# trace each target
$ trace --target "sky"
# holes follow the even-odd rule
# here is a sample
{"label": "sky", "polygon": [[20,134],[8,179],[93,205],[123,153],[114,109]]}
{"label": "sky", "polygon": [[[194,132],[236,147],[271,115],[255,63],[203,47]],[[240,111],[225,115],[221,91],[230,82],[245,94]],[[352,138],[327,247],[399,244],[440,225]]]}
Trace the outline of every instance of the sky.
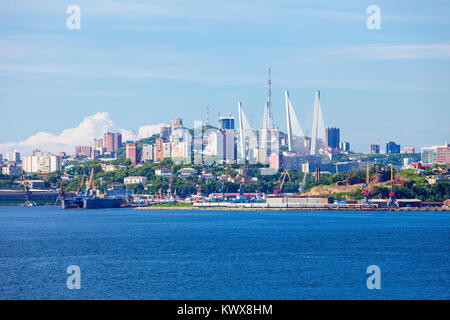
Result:
{"label": "sky", "polygon": [[[272,72],[272,110],[275,125],[285,131],[284,91],[288,89],[292,104],[305,132],[311,132],[314,97],[316,89],[321,91],[321,105],[326,126],[335,126],[341,129],[341,140],[350,141],[353,151],[368,152],[369,144],[393,140],[402,146],[420,146],[442,144],[450,140],[450,0],[421,1],[378,1],[226,0],[188,0],[141,1],[133,0],[38,0],[3,0],[0,17],[0,153],[15,149],[28,154],[35,146],[46,152],[71,151],[75,144],[92,144],[93,138],[101,137],[104,130],[122,131],[126,139],[136,139],[158,131],[159,127],[176,117],[183,118],[185,126],[192,127],[195,120],[206,120],[206,109],[209,108],[209,122],[216,126],[219,113],[237,115],[237,102],[241,102],[247,117],[256,130],[261,126],[264,107],[267,97],[267,75],[269,66]],[[81,29],[67,29],[66,22],[70,15],[65,11],[69,5],[78,5],[81,10]],[[368,30],[366,23],[370,15],[366,11],[371,4],[380,7],[381,29]]]}

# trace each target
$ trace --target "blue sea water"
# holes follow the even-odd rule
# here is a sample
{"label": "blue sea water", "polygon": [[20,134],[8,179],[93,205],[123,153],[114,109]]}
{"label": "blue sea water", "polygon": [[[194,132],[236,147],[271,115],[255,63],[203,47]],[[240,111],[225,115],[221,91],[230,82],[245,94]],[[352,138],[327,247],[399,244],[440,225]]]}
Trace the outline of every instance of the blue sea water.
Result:
{"label": "blue sea water", "polygon": [[[62,210],[56,207],[0,207],[0,299],[450,299],[450,214],[443,212],[354,212],[194,211],[140,211],[128,209],[82,210]],[[67,277],[66,269],[70,265],[79,265],[81,272],[81,290],[69,290],[66,285]],[[381,272],[381,290],[369,290],[365,284],[369,275],[365,272],[369,265],[379,265]]]}

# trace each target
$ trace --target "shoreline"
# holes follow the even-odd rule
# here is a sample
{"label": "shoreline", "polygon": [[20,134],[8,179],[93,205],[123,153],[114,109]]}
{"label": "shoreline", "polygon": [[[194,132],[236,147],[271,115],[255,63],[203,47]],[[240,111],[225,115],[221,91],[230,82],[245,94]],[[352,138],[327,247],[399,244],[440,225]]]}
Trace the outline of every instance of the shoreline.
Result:
{"label": "shoreline", "polygon": [[[336,208],[314,207],[251,207],[239,206],[235,207],[219,206],[164,206],[152,205],[154,206],[130,207],[134,210],[163,210],[172,211],[176,210],[187,211],[203,210],[210,211],[280,211],[363,211],[390,211],[394,212],[415,211],[430,211],[441,212],[450,211],[450,207],[414,207],[392,208],[391,209],[385,208]],[[0,207],[26,207],[25,203],[0,203]],[[37,204],[38,207],[49,206],[59,206],[59,204],[49,203]],[[115,209],[121,209],[120,207]]]}
{"label": "shoreline", "polygon": [[223,210],[230,211],[401,211],[450,211],[450,208],[439,207],[421,208],[399,208],[395,209],[379,208],[321,208],[295,207],[285,208],[281,207],[280,208],[270,207],[265,208],[237,207],[218,207],[220,206],[212,207],[199,207],[195,206],[185,207],[177,207],[150,206],[146,207],[136,207],[132,209],[137,210],[184,210],[188,211],[197,210],[214,210],[219,211]]}

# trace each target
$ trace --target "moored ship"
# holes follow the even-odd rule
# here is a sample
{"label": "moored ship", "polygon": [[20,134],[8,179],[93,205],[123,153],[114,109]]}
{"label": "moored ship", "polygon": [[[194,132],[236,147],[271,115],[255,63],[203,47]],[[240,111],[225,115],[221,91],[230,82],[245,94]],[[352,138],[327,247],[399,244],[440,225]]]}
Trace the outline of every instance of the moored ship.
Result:
{"label": "moored ship", "polygon": [[[72,198],[61,198],[61,209],[91,209],[114,208],[120,208],[123,202],[122,198],[116,197],[108,197],[104,194],[97,190],[94,183],[94,170],[92,167],[90,178],[86,183],[86,189],[83,194],[79,194]],[[84,173],[80,185],[79,189],[77,192],[78,194],[81,189],[82,184],[83,186]]]}

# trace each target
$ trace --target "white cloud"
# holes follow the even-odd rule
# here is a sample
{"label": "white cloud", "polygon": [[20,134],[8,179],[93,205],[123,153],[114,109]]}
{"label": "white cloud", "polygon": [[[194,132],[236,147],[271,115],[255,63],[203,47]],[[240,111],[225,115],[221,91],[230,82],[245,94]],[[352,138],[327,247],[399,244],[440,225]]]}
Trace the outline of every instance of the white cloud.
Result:
{"label": "white cloud", "polygon": [[[103,134],[108,131],[122,133],[123,141],[132,140],[137,140],[138,138],[132,131],[117,127],[107,112],[99,112],[94,115],[86,117],[83,120],[77,127],[65,129],[58,134],[46,132],[39,132],[20,142],[9,142],[0,144],[0,152],[4,153],[16,149],[24,155],[29,154],[35,149],[39,149],[44,152],[60,153],[61,151],[73,153],[75,145],[84,145],[93,146],[93,139],[103,137]],[[158,132],[161,126],[165,126],[165,124],[157,124],[155,125],[146,125],[139,128],[139,138],[144,138]]]}
{"label": "white cloud", "polygon": [[139,140],[140,139],[146,138],[150,137],[155,134],[159,134],[160,132],[161,127],[167,126],[169,125],[162,123],[158,123],[160,124],[149,125],[145,125],[140,127],[138,133]]}

